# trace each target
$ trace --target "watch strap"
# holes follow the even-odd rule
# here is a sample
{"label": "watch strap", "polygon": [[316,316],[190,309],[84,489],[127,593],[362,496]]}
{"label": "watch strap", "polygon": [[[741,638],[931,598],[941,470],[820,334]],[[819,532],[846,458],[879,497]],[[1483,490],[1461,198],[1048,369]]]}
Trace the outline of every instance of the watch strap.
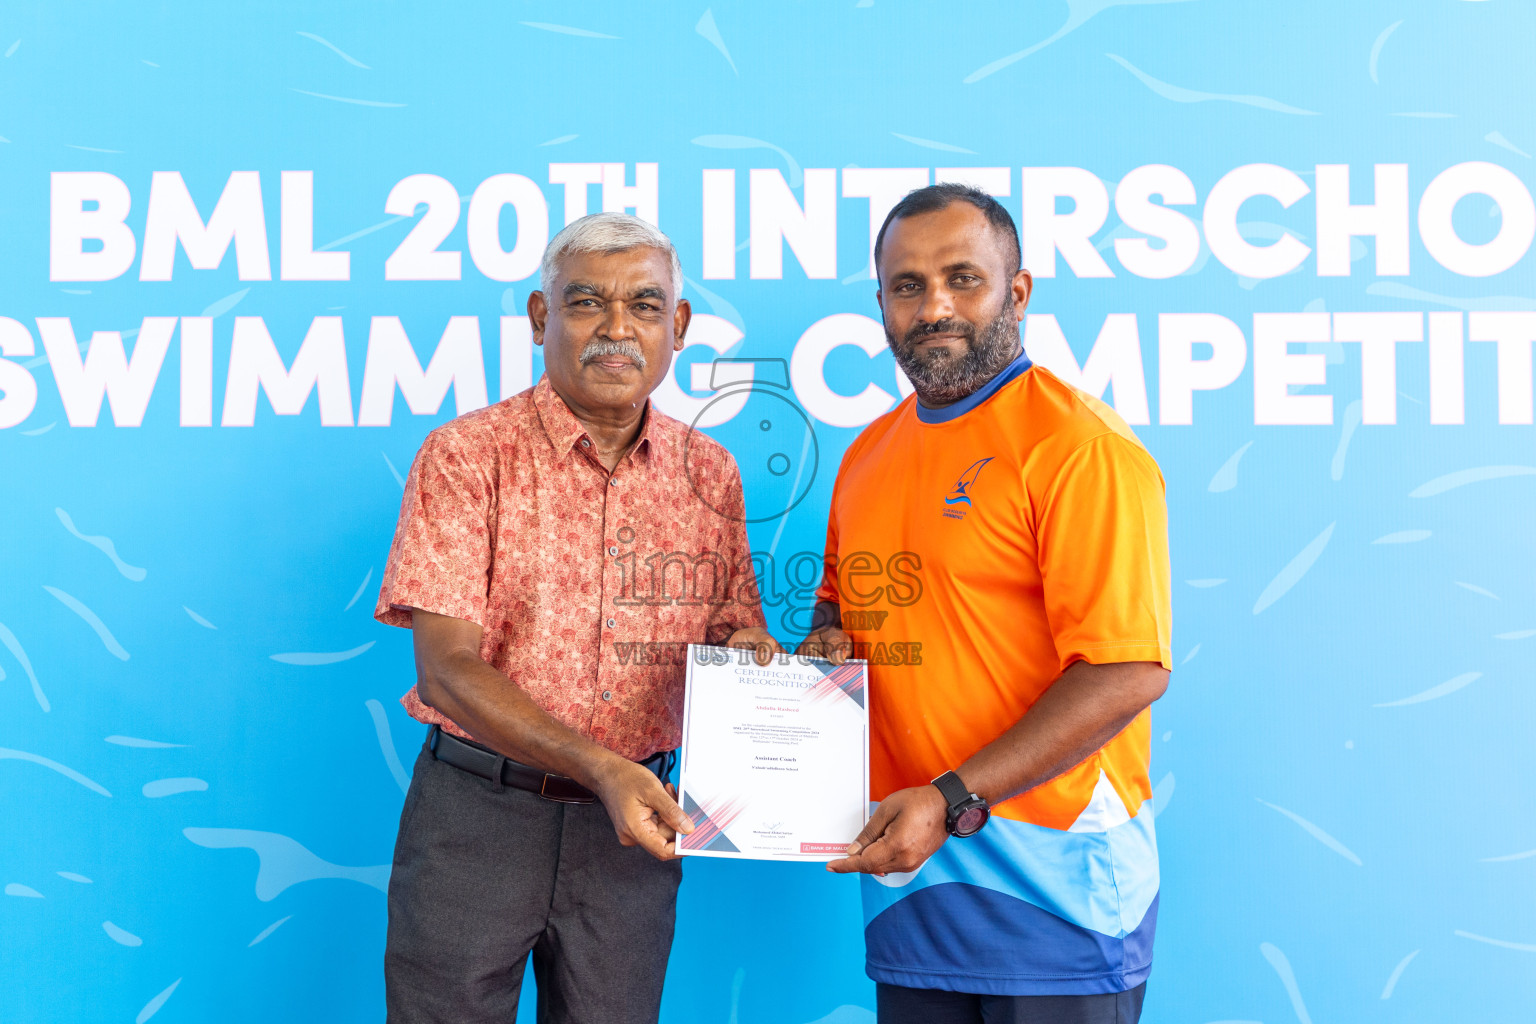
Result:
{"label": "watch strap", "polygon": [[945,799],[948,807],[952,810],[972,797],[971,792],[954,771],[948,771],[931,781],[939,790]]}

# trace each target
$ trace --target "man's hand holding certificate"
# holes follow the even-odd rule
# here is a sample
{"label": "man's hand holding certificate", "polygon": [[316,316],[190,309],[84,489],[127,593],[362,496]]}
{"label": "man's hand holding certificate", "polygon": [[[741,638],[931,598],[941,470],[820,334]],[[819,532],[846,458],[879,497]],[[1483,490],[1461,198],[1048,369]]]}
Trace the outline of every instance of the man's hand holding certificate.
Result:
{"label": "man's hand holding certificate", "polygon": [[694,824],[693,831],[676,839],[679,854],[760,859],[826,861],[842,857],[865,823],[869,806],[867,664],[855,660],[837,666],[828,661],[778,653],[764,666],[746,652],[694,645],[689,651],[679,802]]}

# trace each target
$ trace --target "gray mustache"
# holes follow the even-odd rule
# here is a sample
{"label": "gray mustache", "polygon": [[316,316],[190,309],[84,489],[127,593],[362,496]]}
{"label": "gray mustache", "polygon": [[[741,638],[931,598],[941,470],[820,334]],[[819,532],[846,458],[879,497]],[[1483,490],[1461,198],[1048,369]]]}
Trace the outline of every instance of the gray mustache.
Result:
{"label": "gray mustache", "polygon": [[601,339],[594,339],[585,345],[579,356],[580,363],[585,366],[598,359],[611,356],[619,356],[630,359],[642,372],[646,367],[647,363],[638,345],[632,341],[617,341]]}

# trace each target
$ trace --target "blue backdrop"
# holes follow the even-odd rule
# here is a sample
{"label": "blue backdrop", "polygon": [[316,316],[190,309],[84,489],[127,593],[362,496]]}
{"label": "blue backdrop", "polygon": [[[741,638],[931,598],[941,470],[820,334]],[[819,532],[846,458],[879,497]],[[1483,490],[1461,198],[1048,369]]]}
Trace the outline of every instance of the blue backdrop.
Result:
{"label": "blue backdrop", "polygon": [[[481,355],[489,401],[539,372],[519,323],[543,240],[580,201],[648,210],[678,242],[704,339],[735,358],[788,360],[791,388],[762,385],[735,419],[712,427],[742,464],[756,550],[774,553],[779,617],[808,598],[789,573],[795,552],[819,552],[834,466],[859,425],[895,398],[894,366],[871,323],[834,315],[875,316],[868,224],[886,195],[944,168],[976,168],[1024,223],[1037,283],[1036,318],[1029,345],[1037,359],[1104,385],[1161,463],[1168,483],[1176,599],[1175,676],[1153,716],[1153,776],[1163,863],[1161,922],[1147,1021],[1528,1021],[1536,999],[1536,832],[1529,753],[1536,681],[1536,434],[1530,424],[1533,279],[1527,223],[1535,134],[1532,8],[1509,0],[1243,4],[1094,0],[932,6],[876,0],[794,5],[472,4],[50,4],[17,0],[0,12],[0,480],[0,885],[0,1020],[25,1021],[380,1020],[385,883],[406,774],[423,732],[396,704],[413,677],[409,637],[370,618],[408,466],[424,434],[473,397]],[[689,862],[663,1015],[669,1021],[859,1024],[873,1020],[854,883],[806,865]],[[366,420],[370,351],[388,426],[323,426],[319,398],[282,417],[269,371],[250,427],[185,425],[242,421],[230,356],[237,325],[291,366],[316,317],[339,317],[344,349],[313,346],[334,419]],[[1126,178],[1146,164],[1175,167],[1193,186],[1154,277],[1114,244],[1156,233]],[[819,462],[790,447],[805,500],[781,517],[786,485],[741,423],[788,399],[810,415]],[[1402,209],[1351,240],[1336,204],[1321,216],[1321,165],[1348,165],[1357,207],[1391,193],[1375,165],[1407,165]],[[424,366],[453,316],[478,318],[480,355],[460,336],[453,390],[394,383],[412,373],[377,318],[397,317]],[[386,279],[386,263],[416,222],[455,213],[439,251],[463,254],[435,280]],[[1272,163],[1271,189],[1301,193],[1212,212],[1229,171]],[[1408,313],[1390,379],[1379,341],[1354,343],[1349,313]],[[688,367],[716,355],[706,343],[680,357],[671,407],[685,416],[710,395]],[[421,173],[434,213],[385,207],[398,182]],[[503,209],[481,183],[499,174],[515,203]]]}

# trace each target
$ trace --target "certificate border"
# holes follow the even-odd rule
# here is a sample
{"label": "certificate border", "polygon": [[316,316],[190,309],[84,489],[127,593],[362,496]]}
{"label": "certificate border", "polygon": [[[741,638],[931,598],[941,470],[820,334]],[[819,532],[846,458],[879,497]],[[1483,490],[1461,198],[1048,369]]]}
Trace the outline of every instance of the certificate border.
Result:
{"label": "certificate border", "polygon": [[[742,653],[737,649],[690,643],[687,648],[684,713],[677,797],[680,807],[687,791],[687,777],[689,761],[689,739],[691,726],[695,667],[702,664],[695,651],[729,650],[733,659]],[[732,851],[686,850],[681,846],[681,832],[674,849],[679,856],[779,862],[825,863],[842,858],[846,854],[767,854]],[[865,700],[861,708],[863,723],[863,805],[864,823],[868,821],[870,814],[869,720],[870,704],[873,698],[868,685],[868,661],[860,659],[847,659],[843,664],[861,664],[865,666]],[[804,657],[803,663],[825,662],[830,664],[827,659]],[[801,659],[801,655],[784,655],[784,657]]]}

